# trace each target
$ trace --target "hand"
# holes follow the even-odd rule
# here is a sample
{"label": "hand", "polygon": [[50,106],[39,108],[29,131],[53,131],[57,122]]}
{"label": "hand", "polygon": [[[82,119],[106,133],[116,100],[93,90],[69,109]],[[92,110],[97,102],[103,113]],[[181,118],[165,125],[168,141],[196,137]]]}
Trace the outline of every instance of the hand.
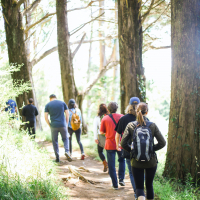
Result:
{"label": "hand", "polygon": [[120,149],[121,145],[119,143],[117,146],[116,144],[116,149],[117,151],[121,151],[121,147]]}
{"label": "hand", "polygon": [[99,144],[99,143],[98,139],[95,139],[95,143],[98,144]]}

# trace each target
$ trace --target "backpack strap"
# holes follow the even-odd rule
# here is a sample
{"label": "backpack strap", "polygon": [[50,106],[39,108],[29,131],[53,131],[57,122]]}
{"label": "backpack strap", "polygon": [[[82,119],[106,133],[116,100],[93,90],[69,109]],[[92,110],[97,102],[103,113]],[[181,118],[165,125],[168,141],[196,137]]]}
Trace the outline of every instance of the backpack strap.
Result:
{"label": "backpack strap", "polygon": [[113,121],[116,126],[117,124],[112,115],[113,114],[109,114],[109,116]]}
{"label": "backpack strap", "polygon": [[148,127],[154,122],[147,121],[146,124],[147,128]]}

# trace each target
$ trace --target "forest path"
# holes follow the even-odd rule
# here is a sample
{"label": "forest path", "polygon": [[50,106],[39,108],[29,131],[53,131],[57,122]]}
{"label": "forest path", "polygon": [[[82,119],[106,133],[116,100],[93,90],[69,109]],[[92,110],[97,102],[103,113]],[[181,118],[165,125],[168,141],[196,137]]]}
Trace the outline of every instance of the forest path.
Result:
{"label": "forest path", "polygon": [[[112,189],[111,185],[111,181],[110,177],[108,173],[103,172],[103,164],[86,155],[85,160],[80,160],[80,152],[76,151],[73,151],[72,162],[68,162],[64,154],[64,148],[60,148],[60,157],[61,163],[57,167],[59,178],[63,180],[65,186],[70,189],[69,192],[70,200],[97,200],[95,199],[102,200],[134,200],[134,193],[131,185],[130,180],[128,175],[126,175],[125,180],[126,186],[124,187],[119,186],[119,190]],[[96,184],[85,183],[85,182],[79,179],[70,173],[69,166],[71,166],[87,179],[91,180],[96,182]],[[41,147],[46,148],[49,153],[51,160],[55,159],[52,143],[40,141],[38,143]],[[90,171],[88,172],[84,170],[78,170],[79,167],[85,167],[83,168]]]}

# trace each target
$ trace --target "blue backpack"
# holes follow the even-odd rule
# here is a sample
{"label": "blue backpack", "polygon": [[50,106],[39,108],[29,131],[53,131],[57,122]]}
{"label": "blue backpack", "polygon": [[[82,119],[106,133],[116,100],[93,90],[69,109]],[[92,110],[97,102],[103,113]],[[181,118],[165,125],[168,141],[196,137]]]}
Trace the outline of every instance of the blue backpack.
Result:
{"label": "blue backpack", "polygon": [[131,149],[131,157],[137,160],[138,161],[143,161],[141,162],[148,161],[153,157],[154,153],[155,155],[153,148],[154,144],[152,132],[150,128],[148,127],[153,123],[151,122],[146,122],[146,125],[140,126],[138,126],[138,122],[133,122],[135,126],[135,127],[132,140]]}

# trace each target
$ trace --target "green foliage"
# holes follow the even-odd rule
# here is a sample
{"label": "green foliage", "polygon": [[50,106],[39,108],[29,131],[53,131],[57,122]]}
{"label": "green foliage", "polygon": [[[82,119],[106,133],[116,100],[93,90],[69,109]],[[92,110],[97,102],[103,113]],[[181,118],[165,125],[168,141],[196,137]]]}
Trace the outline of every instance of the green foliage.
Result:
{"label": "green foliage", "polygon": [[4,95],[2,95],[0,101],[0,171],[0,199],[4,200],[13,199],[27,200],[42,199],[64,199],[68,198],[64,194],[65,190],[58,181],[56,177],[55,165],[51,162],[45,150],[41,149],[34,141],[30,139],[26,132],[20,131],[18,130],[20,122],[19,120],[10,120],[7,112],[4,112],[5,104],[8,98],[12,96],[14,98],[19,94],[25,90],[27,90],[29,86],[25,84],[22,85],[18,83],[16,85],[11,82],[8,78],[10,74],[10,71],[0,69],[1,78],[0,81],[0,93]]}

